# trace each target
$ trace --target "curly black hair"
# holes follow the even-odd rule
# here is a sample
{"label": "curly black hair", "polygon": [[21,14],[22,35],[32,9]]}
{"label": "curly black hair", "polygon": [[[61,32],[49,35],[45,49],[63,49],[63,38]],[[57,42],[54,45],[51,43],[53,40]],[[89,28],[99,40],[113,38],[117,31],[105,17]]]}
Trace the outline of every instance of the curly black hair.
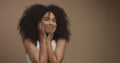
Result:
{"label": "curly black hair", "polygon": [[25,10],[22,16],[19,21],[18,27],[17,29],[19,30],[19,34],[21,34],[21,36],[23,39],[27,39],[27,38],[33,41],[33,42],[37,42],[35,41],[39,40],[38,31],[38,24],[41,20],[41,19],[46,12],[51,12],[55,15],[56,19],[57,27],[54,35],[53,40],[57,40],[56,41],[61,38],[66,40],[69,41],[71,33],[70,32],[70,20],[66,14],[63,8],[59,7],[60,6],[54,5],[52,4],[47,6],[40,4],[35,4],[31,6]]}

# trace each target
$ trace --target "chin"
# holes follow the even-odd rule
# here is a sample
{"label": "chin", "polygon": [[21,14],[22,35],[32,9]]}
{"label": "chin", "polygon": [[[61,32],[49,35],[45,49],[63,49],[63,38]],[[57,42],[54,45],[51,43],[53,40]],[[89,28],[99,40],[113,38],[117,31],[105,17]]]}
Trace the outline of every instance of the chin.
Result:
{"label": "chin", "polygon": [[51,33],[51,31],[47,30],[46,31],[47,34]]}
{"label": "chin", "polygon": [[50,31],[46,31],[47,34],[52,33],[52,31],[48,30]]}
{"label": "chin", "polygon": [[48,33],[46,34],[52,33],[50,31],[45,33]]}
{"label": "chin", "polygon": [[54,32],[51,30],[47,29],[46,32],[48,34]]}

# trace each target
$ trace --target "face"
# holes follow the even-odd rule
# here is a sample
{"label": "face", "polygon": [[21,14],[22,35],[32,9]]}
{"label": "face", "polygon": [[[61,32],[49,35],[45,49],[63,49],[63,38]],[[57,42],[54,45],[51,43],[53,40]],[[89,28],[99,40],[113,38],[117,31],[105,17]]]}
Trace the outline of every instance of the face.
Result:
{"label": "face", "polygon": [[46,33],[51,33],[55,32],[57,24],[56,25],[56,20],[55,15],[51,12],[46,12],[43,16],[41,20],[41,23],[44,27]]}

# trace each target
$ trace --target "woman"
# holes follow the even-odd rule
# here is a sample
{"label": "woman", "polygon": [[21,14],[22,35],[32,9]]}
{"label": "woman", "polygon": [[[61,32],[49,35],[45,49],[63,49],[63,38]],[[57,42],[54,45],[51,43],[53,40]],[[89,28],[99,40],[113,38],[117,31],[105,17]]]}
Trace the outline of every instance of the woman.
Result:
{"label": "woman", "polygon": [[62,63],[64,56],[64,54],[67,42],[69,42],[70,36],[71,35],[69,26],[70,26],[68,17],[67,16],[64,10],[58,6],[54,5],[45,6],[40,4],[37,4],[33,5],[24,11],[24,13],[20,20],[18,27],[19,33],[20,33],[23,40],[24,48],[25,46],[26,55],[28,62],[29,63]]}

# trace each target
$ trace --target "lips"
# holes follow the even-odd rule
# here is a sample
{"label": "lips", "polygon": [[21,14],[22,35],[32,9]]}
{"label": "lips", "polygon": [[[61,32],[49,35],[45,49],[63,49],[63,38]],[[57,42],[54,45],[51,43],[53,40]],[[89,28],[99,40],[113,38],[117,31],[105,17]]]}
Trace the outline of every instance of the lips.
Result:
{"label": "lips", "polygon": [[54,29],[54,26],[47,26],[48,29]]}
{"label": "lips", "polygon": [[49,31],[50,30],[54,29],[52,27],[48,27]]}
{"label": "lips", "polygon": [[53,31],[55,28],[55,26],[53,25],[46,25],[45,27],[46,31]]}

